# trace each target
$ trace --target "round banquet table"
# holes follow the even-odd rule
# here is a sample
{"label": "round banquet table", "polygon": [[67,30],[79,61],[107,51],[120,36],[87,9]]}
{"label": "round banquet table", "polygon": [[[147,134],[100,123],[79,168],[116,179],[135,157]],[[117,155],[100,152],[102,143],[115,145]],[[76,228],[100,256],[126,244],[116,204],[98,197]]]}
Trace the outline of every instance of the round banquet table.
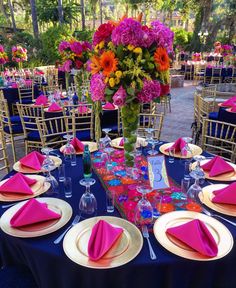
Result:
{"label": "round banquet table", "polygon": [[[62,228],[57,231],[47,235],[35,238],[19,238],[7,235],[0,229],[0,261],[2,265],[18,264],[21,263],[27,265],[32,273],[39,288],[76,288],[80,287],[85,288],[89,288],[94,287],[99,288],[118,287],[116,288],[145,287],[176,287],[186,288],[203,287],[231,288],[235,287],[236,279],[234,268],[236,261],[236,250],[234,246],[230,253],[223,258],[215,261],[193,261],[182,258],[169,252],[158,243],[152,233],[150,233],[150,240],[157,257],[155,261],[150,260],[148,247],[146,239],[144,241],[143,248],[137,257],[127,264],[116,268],[102,270],[86,268],[71,261],[65,254],[62,245],[62,241],[58,246],[52,243],[71,223],[75,215],[78,214],[78,205],[80,197],[84,191],[84,187],[79,185],[79,180],[83,178],[82,171],[82,160],[81,156],[77,156],[77,166],[73,167],[69,166],[66,167],[67,174],[72,177],[73,185],[73,198],[65,199],[62,190],[57,197],[65,200],[69,202],[73,209],[72,219]],[[117,210],[112,214],[107,214],[105,206],[105,191],[97,176],[93,174],[96,181],[95,185],[90,188],[95,195],[98,203],[98,215],[120,216]],[[183,176],[183,164],[179,159],[175,159],[174,164],[170,164],[166,161],[167,170],[169,175],[179,184]],[[236,237],[236,228],[231,225],[223,222],[231,232],[235,240]],[[5,211],[0,206],[0,216]],[[57,170],[52,173],[57,177]],[[11,174],[16,173],[12,171]]]}

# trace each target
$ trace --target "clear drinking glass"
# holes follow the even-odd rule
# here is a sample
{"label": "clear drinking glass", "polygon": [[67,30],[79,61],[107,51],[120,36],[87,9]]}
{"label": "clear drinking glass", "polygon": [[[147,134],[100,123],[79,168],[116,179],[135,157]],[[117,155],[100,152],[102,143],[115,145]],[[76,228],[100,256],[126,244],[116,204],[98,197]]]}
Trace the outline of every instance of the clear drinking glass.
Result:
{"label": "clear drinking glass", "polygon": [[82,196],[81,196],[79,204],[79,209],[81,213],[82,214],[91,215],[96,215],[97,209],[97,203],[96,199],[94,195],[90,190],[90,186],[95,184],[95,179],[91,178],[86,178],[88,179],[84,179],[80,180],[80,184],[86,187],[86,189]]}
{"label": "clear drinking glass", "polygon": [[105,133],[105,137],[103,138],[103,142],[106,148],[107,147],[111,146],[111,139],[108,134],[112,129],[108,128],[105,128],[101,130]]}
{"label": "clear drinking glass", "polygon": [[73,135],[64,135],[63,138],[67,139],[67,143],[64,148],[63,152],[64,156],[64,160],[70,162],[71,166],[76,166],[76,152],[72,144],[70,144],[71,139],[72,141]]}

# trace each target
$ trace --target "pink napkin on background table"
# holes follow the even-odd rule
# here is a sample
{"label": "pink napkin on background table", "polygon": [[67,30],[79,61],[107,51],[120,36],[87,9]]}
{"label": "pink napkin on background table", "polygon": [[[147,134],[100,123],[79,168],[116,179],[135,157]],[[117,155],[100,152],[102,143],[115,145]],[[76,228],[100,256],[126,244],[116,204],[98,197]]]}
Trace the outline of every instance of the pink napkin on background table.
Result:
{"label": "pink napkin on background table", "polygon": [[214,203],[231,204],[236,204],[236,182],[233,183],[226,187],[218,190],[213,191],[214,196],[215,195],[213,199],[212,197],[212,202]]}
{"label": "pink napkin on background table", "polygon": [[26,86],[31,86],[32,84],[32,80],[26,80],[24,81],[25,85]]}
{"label": "pink napkin on background table", "polygon": [[201,165],[201,167],[204,171],[208,171],[210,177],[214,177],[222,174],[230,172],[234,172],[234,168],[229,164],[222,158],[220,156],[216,156],[211,160],[206,163],[207,164]]}
{"label": "pink napkin on background table", "polygon": [[168,152],[170,150],[175,149],[175,152],[179,152],[184,151],[183,154],[185,156],[187,155],[187,151],[182,149],[186,146],[186,142],[181,138],[178,138],[172,146],[164,150]]}
{"label": "pink napkin on background table", "polygon": [[99,220],[94,226],[89,240],[88,247],[88,251],[89,259],[96,261],[103,257],[105,253],[109,251],[110,249],[120,236],[122,234],[123,230],[122,228],[116,228],[111,225],[107,222],[103,220]]}
{"label": "pink napkin on background table", "polygon": [[30,186],[31,186],[37,182],[37,180],[29,178],[26,176],[20,173],[16,173],[13,177],[9,178],[5,183],[0,186],[0,194],[1,192],[8,193],[17,193],[21,194],[32,195],[33,193],[33,192]]}
{"label": "pink napkin on background table", "polygon": [[55,102],[54,102],[49,106],[48,111],[49,112],[51,112],[62,111],[62,107],[61,107]]}
{"label": "pink napkin on background table", "polygon": [[221,103],[221,106],[228,107],[230,107],[236,104],[236,98],[233,97]]}
{"label": "pink napkin on background table", "polygon": [[41,167],[43,162],[45,158],[45,156],[36,151],[33,151],[18,161],[22,164],[20,165],[22,165],[26,167],[31,168],[35,170],[41,170]]}
{"label": "pink napkin on background table", "polygon": [[12,88],[18,88],[18,84],[17,83],[13,83],[11,84]]}
{"label": "pink napkin on background table", "polygon": [[45,203],[41,203],[35,199],[33,198],[32,198],[23,205],[14,215],[11,219],[9,224],[13,227],[19,227],[37,223],[50,220],[57,219],[61,218],[61,215],[47,208],[47,204]]}
{"label": "pink napkin on background table", "polygon": [[120,141],[119,146],[124,146],[124,139],[123,137]]}
{"label": "pink napkin on background table", "polygon": [[115,109],[115,105],[109,102],[107,102],[103,107],[104,109],[108,109],[113,110]]}
{"label": "pink napkin on background table", "polygon": [[236,112],[236,101],[234,105],[234,106],[231,107],[230,111],[232,112]]}
{"label": "pink napkin on background table", "polygon": [[48,103],[48,99],[45,95],[41,95],[36,99],[35,104],[36,105],[46,105]]}
{"label": "pink napkin on background table", "polygon": [[76,151],[77,152],[83,152],[84,150],[84,145],[79,139],[75,137],[76,138],[73,138],[70,142],[70,143],[74,148]]}
{"label": "pink napkin on background table", "polygon": [[78,112],[82,114],[85,113],[87,113],[89,110],[87,106],[81,105],[78,107]]}
{"label": "pink napkin on background table", "polygon": [[198,219],[195,219],[191,221],[181,225],[175,227],[169,228],[166,231],[168,234],[173,236],[179,240],[186,244],[193,249],[203,255],[210,257],[214,257],[216,256],[218,252],[218,248],[217,244],[215,240],[206,226],[202,221]]}

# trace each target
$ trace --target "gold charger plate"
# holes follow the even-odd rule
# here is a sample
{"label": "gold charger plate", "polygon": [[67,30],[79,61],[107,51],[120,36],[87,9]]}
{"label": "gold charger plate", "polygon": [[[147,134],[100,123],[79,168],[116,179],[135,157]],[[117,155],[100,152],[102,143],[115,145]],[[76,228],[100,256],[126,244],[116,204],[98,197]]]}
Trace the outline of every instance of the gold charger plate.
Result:
{"label": "gold charger plate", "polygon": [[[141,234],[138,228],[128,221],[121,218],[108,216],[101,216],[87,219],[77,224],[67,232],[63,242],[63,248],[66,255],[74,262],[83,266],[91,268],[102,269],[112,268],[120,266],[125,264],[129,262],[136,257],[139,253],[142,247],[143,243],[143,239]],[[122,236],[112,247],[101,259],[97,261],[93,261],[89,259],[88,254],[87,247],[88,243],[91,233],[93,226],[100,220],[104,220],[116,227],[120,227],[124,229]]]}
{"label": "gold charger plate", "polygon": [[[51,184],[49,182],[45,182],[45,178],[44,176],[36,175],[25,175],[29,178],[37,180],[37,182],[31,186],[33,193],[32,195],[21,194],[15,193],[7,193],[1,192],[0,195],[0,201],[7,202],[19,201],[28,199],[36,197],[44,193],[49,189]],[[6,182],[9,178],[0,182],[0,186]]]}
{"label": "gold charger plate", "polygon": [[24,238],[32,237],[36,237],[48,234],[58,230],[66,224],[70,219],[72,215],[72,209],[70,205],[66,201],[56,198],[38,198],[37,201],[48,204],[48,208],[52,210],[57,213],[61,214],[61,217],[62,218],[50,221],[45,221],[40,223],[29,225],[23,227],[15,228],[11,227],[10,220],[13,216],[26,202],[26,201],[21,202],[13,206],[6,211],[2,216],[0,220],[0,225],[2,230],[6,233],[13,236]]}
{"label": "gold charger plate", "polygon": [[[120,146],[119,144],[123,137],[118,137],[120,138],[116,138],[111,141],[111,146],[115,147],[113,148],[124,149],[124,146]],[[141,137],[137,137],[136,148],[139,148],[142,143],[143,148],[144,147],[148,145],[148,144],[145,139]]]}
{"label": "gold charger plate", "polygon": [[216,203],[212,202],[212,198],[216,195],[213,194],[213,191],[225,188],[229,185],[223,184],[212,184],[202,188],[202,193],[199,193],[199,198],[203,204],[204,203],[207,206],[213,210],[221,213],[227,215],[232,216],[236,216],[236,205],[232,204]]}
{"label": "gold charger plate", "polygon": [[[188,152],[186,156],[182,155],[181,156],[181,152],[176,152],[174,156],[174,157],[184,159],[194,157],[194,156],[202,154],[202,150],[199,146],[192,144],[188,144],[190,149],[191,149],[192,153],[192,155]],[[164,154],[165,155],[169,156],[169,155],[168,151],[164,151],[167,149],[171,147],[174,143],[175,142],[170,142],[172,143],[166,143],[160,146],[160,149],[159,147],[160,152]]]}
{"label": "gold charger plate", "polygon": [[[199,213],[190,211],[175,211],[166,214],[157,219],[155,223],[153,228],[154,234],[158,242],[166,249],[170,252],[181,257],[188,259],[200,261],[211,261],[219,259],[223,257],[228,254],[231,250],[233,246],[233,238],[230,232],[222,223],[215,219],[204,214]],[[217,244],[218,248],[218,255],[211,258],[203,255],[172,236],[167,234],[166,231],[168,228],[177,226],[185,223],[194,219],[198,219],[204,222],[214,238]]]}
{"label": "gold charger plate", "polygon": [[[81,142],[85,145],[87,144],[89,146],[89,150],[91,153],[97,151],[98,149],[97,144],[94,142],[87,141],[83,141]],[[60,147],[60,152],[63,153],[63,151],[66,145],[62,145],[64,146]],[[76,152],[77,155],[81,155],[84,153],[82,152]]]}
{"label": "gold charger plate", "polygon": [[[209,174],[209,172],[205,171],[204,170],[205,178],[212,180],[219,181],[235,181],[236,179],[236,165],[232,163],[227,161],[227,163],[233,167],[234,169],[234,171],[222,174],[214,177],[210,177]],[[211,159],[207,159],[200,161],[200,165],[203,165],[207,163],[207,162],[213,160]],[[192,168],[194,168],[196,166],[197,162],[195,162],[192,164]]]}
{"label": "gold charger plate", "polygon": [[[27,173],[31,174],[35,173],[46,172],[42,169],[38,170],[36,170],[26,167],[22,167],[22,166],[18,160],[15,164],[14,162],[13,168],[15,171],[23,173]],[[61,165],[62,164],[62,160],[58,157],[49,155],[51,156],[48,156],[53,160],[55,164],[55,168],[50,170],[51,171],[55,169]]]}

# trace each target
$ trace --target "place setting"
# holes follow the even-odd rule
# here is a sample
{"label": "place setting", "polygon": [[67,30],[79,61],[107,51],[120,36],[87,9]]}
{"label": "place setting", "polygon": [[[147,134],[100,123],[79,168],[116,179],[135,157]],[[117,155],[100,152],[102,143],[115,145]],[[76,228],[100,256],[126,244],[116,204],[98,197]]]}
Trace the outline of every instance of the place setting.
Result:
{"label": "place setting", "polygon": [[60,147],[60,152],[64,154],[68,154],[67,152],[72,149],[71,148],[72,145],[75,150],[76,155],[82,155],[84,151],[84,146],[87,145],[89,146],[89,150],[91,153],[97,151],[98,149],[97,145],[95,142],[87,141],[80,141],[77,137],[73,137],[73,135],[66,135],[67,137],[67,144]]}

